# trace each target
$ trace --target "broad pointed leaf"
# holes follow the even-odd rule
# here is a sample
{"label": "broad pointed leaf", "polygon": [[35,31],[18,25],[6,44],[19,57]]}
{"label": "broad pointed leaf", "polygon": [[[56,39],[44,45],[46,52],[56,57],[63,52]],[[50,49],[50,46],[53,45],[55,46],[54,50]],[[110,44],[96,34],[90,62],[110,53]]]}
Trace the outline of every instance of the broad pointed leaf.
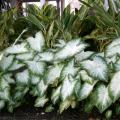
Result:
{"label": "broad pointed leaf", "polygon": [[25,53],[29,51],[28,50],[26,46],[26,43],[22,43],[20,44],[14,45],[10,47],[8,47],[5,51],[6,53],[13,54]]}
{"label": "broad pointed leaf", "polygon": [[53,89],[52,93],[51,98],[53,104],[56,104],[60,97],[61,86],[57,87],[59,88]]}
{"label": "broad pointed leaf", "polygon": [[48,87],[48,85],[45,85],[45,84],[43,80],[42,80],[38,83],[37,87],[38,93],[39,96],[43,96],[45,93]]}
{"label": "broad pointed leaf", "polygon": [[118,73],[115,73],[111,80],[110,84],[109,85],[109,92],[111,97],[114,102],[120,97],[120,71],[116,72]]}
{"label": "broad pointed leaf", "polygon": [[95,93],[96,91],[96,98],[95,96],[96,102],[96,106],[102,114],[103,110],[104,111],[111,105],[112,101],[112,100],[109,95],[108,89],[109,88],[104,85],[102,84],[98,86],[97,87]]}
{"label": "broad pointed leaf", "polygon": [[25,61],[25,62],[28,66],[29,70],[34,74],[40,75],[44,75],[42,74],[44,73],[46,64],[43,62],[29,61]]}
{"label": "broad pointed leaf", "polygon": [[105,56],[107,57],[111,57],[115,55],[120,54],[120,48],[119,50],[120,46],[120,38],[119,38],[115,40],[113,40],[113,42],[108,45],[105,51]]}
{"label": "broad pointed leaf", "polygon": [[86,60],[80,63],[82,68],[85,69],[90,76],[98,80],[102,80],[107,82],[108,80],[108,67],[106,61],[101,57],[94,57],[93,60]]}
{"label": "broad pointed leaf", "polygon": [[80,51],[80,53],[75,55],[75,58],[77,62],[80,62],[89,58],[95,53],[91,51],[84,52],[83,50],[81,53]]}
{"label": "broad pointed leaf", "polygon": [[75,39],[77,40],[72,40],[67,43],[63,48],[60,48],[62,49],[58,51],[55,55],[54,61],[55,60],[64,60],[68,58],[72,57],[76,54],[84,50],[87,46],[88,45],[84,43],[79,39]]}
{"label": "broad pointed leaf", "polygon": [[63,84],[61,90],[61,97],[63,101],[70,97],[73,93],[74,91],[77,80],[73,80],[75,79],[73,77],[69,75],[70,76],[66,76],[63,82]]}
{"label": "broad pointed leaf", "polygon": [[82,84],[84,85],[81,85],[81,89],[79,93],[79,99],[78,97],[79,101],[81,101],[85,99],[89,96],[93,89],[95,84],[96,84],[97,81],[95,81],[92,85],[86,82]]}
{"label": "broad pointed leaf", "polygon": [[91,84],[94,82],[94,78],[90,77],[88,74],[85,70],[81,70],[80,72],[81,80],[83,80],[83,81],[88,83]]}
{"label": "broad pointed leaf", "polygon": [[5,71],[5,70],[9,70],[7,69],[12,65],[14,57],[15,56],[10,55],[12,56],[5,57],[5,55],[0,62],[0,68]]}
{"label": "broad pointed leaf", "polygon": [[67,63],[62,70],[61,74],[61,78],[59,79],[63,80],[65,77],[66,76],[70,75],[75,76],[76,75],[79,68],[75,67],[75,63],[73,58],[72,60]]}
{"label": "broad pointed leaf", "polygon": [[16,60],[12,62],[14,63],[10,66],[9,71],[13,71],[21,68],[25,66],[25,64],[19,62],[19,61]]}
{"label": "broad pointed leaf", "polygon": [[21,60],[29,60],[33,59],[34,55],[32,52],[27,52],[29,53],[24,53],[16,55],[16,59]]}
{"label": "broad pointed leaf", "polygon": [[30,79],[28,70],[24,70],[24,71],[16,74],[16,79],[18,83],[25,84],[25,85],[28,84],[29,80]]}
{"label": "broad pointed leaf", "polygon": [[36,51],[41,52],[45,44],[45,42],[42,32],[38,32],[37,34],[36,32],[35,38],[31,37],[30,36],[27,40],[31,48]]}
{"label": "broad pointed leaf", "polygon": [[63,64],[57,64],[55,65],[50,67],[47,72],[45,78],[45,80],[47,84],[53,84],[59,79],[61,71],[63,67]]}
{"label": "broad pointed leaf", "polygon": [[33,106],[38,107],[44,107],[44,106],[48,101],[48,99],[44,96],[42,97],[38,97],[35,102],[35,105]]}

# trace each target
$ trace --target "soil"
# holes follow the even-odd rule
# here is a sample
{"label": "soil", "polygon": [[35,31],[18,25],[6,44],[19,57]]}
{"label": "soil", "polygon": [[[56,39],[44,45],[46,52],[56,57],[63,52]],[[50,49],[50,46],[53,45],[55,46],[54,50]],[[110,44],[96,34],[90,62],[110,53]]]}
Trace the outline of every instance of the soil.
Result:
{"label": "soil", "polygon": [[[64,112],[61,114],[60,114],[56,111],[54,111],[50,113],[46,113],[45,114],[44,109],[32,107],[32,105],[28,104],[30,105],[25,105],[19,108],[15,109],[13,113],[9,113],[5,111],[6,110],[0,112],[0,120],[105,120],[103,115],[98,113],[96,110],[92,111],[92,113],[88,114],[84,112],[81,108],[83,108],[81,105],[79,108],[75,109],[69,109]],[[118,117],[114,117],[111,119],[109,120],[120,120],[120,119],[119,115]]]}

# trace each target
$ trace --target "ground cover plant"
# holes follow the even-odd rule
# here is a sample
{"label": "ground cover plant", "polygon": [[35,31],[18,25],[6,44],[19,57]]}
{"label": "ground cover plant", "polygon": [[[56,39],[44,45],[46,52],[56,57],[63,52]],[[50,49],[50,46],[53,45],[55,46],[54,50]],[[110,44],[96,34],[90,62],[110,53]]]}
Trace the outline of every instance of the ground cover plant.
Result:
{"label": "ground cover plant", "polygon": [[[64,11],[61,17],[57,14],[56,8],[50,5],[45,5],[41,10],[35,6],[29,6],[27,10],[28,15],[24,17],[17,18],[15,22],[22,23],[20,24],[26,23],[22,28],[17,31],[18,26],[13,24],[14,28],[19,36],[14,42],[13,44],[3,50],[0,55],[0,109],[7,108],[9,112],[12,112],[14,108],[15,108],[26,102],[26,96],[29,95],[33,96],[35,99],[35,107],[45,107],[46,112],[49,112],[53,110],[55,106],[59,106],[59,112],[61,113],[65,110],[70,107],[74,108],[78,106],[83,100],[85,103],[85,111],[90,112],[95,106],[99,111],[101,113],[106,112],[106,116],[110,117],[112,113],[109,109],[113,104],[117,104],[116,113],[118,114],[120,110],[119,105],[120,89],[119,84],[120,80],[120,53],[119,46],[120,48],[119,27],[119,12],[114,13],[116,17],[110,16],[115,20],[114,24],[106,24],[105,18],[100,16],[106,14],[105,15],[110,13],[110,8],[108,11],[104,11],[103,7],[103,3],[101,2],[100,6],[96,6],[96,2],[92,2],[88,0],[84,2],[84,5],[75,14],[70,12],[70,7],[68,6]],[[92,8],[95,8],[91,11],[96,14],[91,16],[90,10],[92,6]],[[99,13],[99,9],[101,12],[101,8],[104,14]],[[85,29],[88,25],[89,27]],[[23,28],[28,28],[24,30]]]}

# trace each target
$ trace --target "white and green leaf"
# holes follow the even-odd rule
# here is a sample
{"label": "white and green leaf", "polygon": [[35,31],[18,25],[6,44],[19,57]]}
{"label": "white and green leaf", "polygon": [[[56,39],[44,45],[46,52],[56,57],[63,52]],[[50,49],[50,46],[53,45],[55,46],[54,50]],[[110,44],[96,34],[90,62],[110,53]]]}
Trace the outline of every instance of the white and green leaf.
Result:
{"label": "white and green leaf", "polygon": [[63,64],[57,64],[55,65],[50,67],[47,72],[45,76],[45,80],[47,84],[53,84],[57,81],[58,81],[59,78],[63,67]]}
{"label": "white and green leaf", "polygon": [[101,57],[94,57],[93,60],[86,60],[80,63],[81,67],[86,70],[89,75],[95,79],[105,81],[107,82],[108,80],[108,67],[106,61]]}
{"label": "white and green leaf", "polygon": [[67,63],[63,68],[61,72],[60,80],[61,79],[62,81],[65,77],[66,76],[70,75],[75,76],[77,73],[79,69],[78,67],[75,67],[75,63],[73,58],[72,60]]}
{"label": "white and green leaf", "polygon": [[111,99],[112,97],[113,102],[115,102],[118,98],[119,100],[120,94],[120,71],[118,71],[118,72],[114,74],[109,85],[109,92]]}
{"label": "white and green leaf", "polygon": [[56,60],[60,61],[58,60],[64,60],[68,58],[72,57],[76,54],[84,50],[87,46],[88,45],[84,43],[79,39],[75,39],[77,40],[72,40],[70,41],[62,48],[57,52],[55,54],[55,59],[54,57],[55,62]]}
{"label": "white and green leaf", "polygon": [[94,80],[94,78],[90,77],[86,71],[85,70],[81,70],[80,72],[81,80],[90,84],[93,84]]}
{"label": "white and green leaf", "polygon": [[39,96],[43,96],[45,93],[48,87],[49,86],[45,84],[43,80],[42,80],[38,83],[37,87],[38,93]]}
{"label": "white and green leaf", "polygon": [[29,82],[30,78],[29,71],[28,70],[24,70],[24,71],[16,74],[16,78],[17,82],[23,84],[27,85]]}
{"label": "white and green leaf", "polygon": [[52,92],[51,99],[53,104],[56,104],[60,97],[61,85],[55,89],[54,88]]}
{"label": "white and green leaf", "polygon": [[4,71],[8,70],[8,68],[12,65],[14,58],[14,57],[15,56],[11,55],[7,57],[5,55],[0,62],[0,68]]}
{"label": "white and green leaf", "polygon": [[112,100],[109,95],[108,88],[109,87],[107,87],[103,84],[99,84],[101,85],[97,86],[96,90],[95,88],[96,98],[95,96],[96,102],[96,106],[99,110],[101,113],[105,111],[112,103]]}
{"label": "white and green leaf", "polygon": [[71,97],[71,96],[74,92],[75,87],[77,80],[76,80],[70,75],[69,75],[65,77],[63,81],[63,84],[61,90],[61,97],[63,101],[70,97]]}
{"label": "white and green leaf", "polygon": [[33,106],[38,107],[44,107],[44,106],[48,101],[48,97],[47,99],[44,95],[43,97],[38,97],[35,101],[35,105]]}
{"label": "white and green leaf", "polygon": [[17,54],[24,53],[28,52],[27,45],[26,43],[22,43],[20,44],[14,45],[10,47],[8,47],[5,51],[5,53],[10,54]]}
{"label": "white and green leaf", "polygon": [[28,69],[34,74],[40,75],[44,75],[43,74],[45,70],[45,66],[46,66],[45,62],[41,62],[31,61],[26,61],[24,62],[28,65]]}
{"label": "white and green leaf", "polygon": [[38,52],[41,52],[42,51],[45,44],[45,40],[43,35],[42,32],[38,32],[37,34],[36,32],[35,38],[31,37],[27,38],[27,41],[32,49]]}

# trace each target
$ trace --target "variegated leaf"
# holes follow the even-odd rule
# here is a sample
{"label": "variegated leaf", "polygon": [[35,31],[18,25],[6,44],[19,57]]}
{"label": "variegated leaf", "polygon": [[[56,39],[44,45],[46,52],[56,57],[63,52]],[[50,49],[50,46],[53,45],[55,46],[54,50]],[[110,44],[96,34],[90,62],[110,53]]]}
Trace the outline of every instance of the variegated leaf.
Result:
{"label": "variegated leaf", "polygon": [[16,81],[12,78],[12,74],[11,73],[7,73],[3,75],[4,80],[5,80],[10,84],[14,84],[15,82]]}
{"label": "variegated leaf", "polygon": [[112,100],[109,95],[108,88],[109,87],[107,87],[103,84],[99,84],[101,85],[97,86],[96,90],[95,88],[96,98],[95,96],[96,102],[96,106],[102,114],[102,112],[103,112],[111,105],[112,101]]}
{"label": "variegated leaf", "polygon": [[71,104],[71,101],[67,99],[61,103],[59,109],[60,113],[61,113],[65,110],[69,108]]}
{"label": "variegated leaf", "polygon": [[80,53],[75,55],[75,58],[77,62],[80,62],[89,58],[95,53],[91,51],[87,51],[85,52],[83,51],[81,52]]}
{"label": "variegated leaf", "polygon": [[29,80],[30,79],[28,70],[24,70],[24,71],[16,74],[16,79],[18,83],[25,84],[25,85],[28,84]]}
{"label": "variegated leaf", "polygon": [[58,60],[65,60],[67,58],[73,57],[74,55],[84,50],[87,46],[88,45],[84,43],[79,39],[75,39],[77,40],[72,40],[70,41],[62,48],[57,52],[56,52],[54,60],[56,61],[56,60],[60,61]]}
{"label": "variegated leaf", "polygon": [[55,65],[50,67],[47,72],[45,76],[45,80],[47,84],[54,84],[57,80],[58,82],[58,80],[60,76],[61,71],[63,67],[63,64],[57,64]]}
{"label": "variegated leaf", "polygon": [[15,45],[14,45],[10,47],[8,47],[5,51],[5,53],[12,54],[17,54],[24,53],[28,52],[28,50],[26,46],[28,44],[24,43],[19,44]]}
{"label": "variegated leaf", "polygon": [[44,36],[43,36],[42,32],[38,32],[37,34],[36,32],[35,38],[31,37],[28,38],[27,41],[32,49],[36,51],[41,52],[45,44]]}
{"label": "variegated leaf", "polygon": [[32,60],[34,56],[33,52],[27,52],[29,53],[24,53],[16,55],[16,59],[21,60]]}
{"label": "variegated leaf", "polygon": [[80,72],[81,80],[83,80],[83,81],[88,83],[91,84],[94,82],[94,78],[90,77],[88,74],[85,70],[81,70]]}
{"label": "variegated leaf", "polygon": [[32,74],[31,77],[31,81],[32,85],[34,85],[38,84],[40,80],[40,76],[39,76]]}
{"label": "variegated leaf", "polygon": [[109,92],[111,97],[114,102],[120,97],[120,71],[118,71],[118,72],[114,74],[109,85]]}
{"label": "variegated leaf", "polygon": [[34,74],[40,75],[44,75],[42,74],[44,73],[46,64],[43,62],[29,61],[25,61],[25,62],[28,66],[29,70]]}
{"label": "variegated leaf", "polygon": [[14,57],[15,56],[11,55],[7,57],[4,56],[0,62],[0,67],[3,71],[8,70],[8,68],[12,65]]}
{"label": "variegated leaf", "polygon": [[21,63],[17,60],[13,61],[13,64],[10,66],[9,71],[13,71],[19,69],[20,69],[20,68],[25,66],[25,64]]}
{"label": "variegated leaf", "polygon": [[113,42],[108,45],[105,51],[105,56],[107,57],[111,57],[115,55],[120,54],[120,49],[119,51],[120,45],[120,38],[119,38],[115,40],[113,40]]}
{"label": "variegated leaf", "polygon": [[93,89],[95,84],[96,84],[97,81],[96,81],[92,84],[90,84],[86,82],[82,84],[84,85],[81,85],[81,88],[79,94],[79,99],[78,97],[79,101],[81,101],[85,99],[89,96]]}
{"label": "variegated leaf", "polygon": [[68,75],[70,76],[66,76],[63,81],[63,84],[61,90],[61,97],[63,101],[70,97],[73,93],[74,91],[77,80],[75,80],[72,76]]}
{"label": "variegated leaf", "polygon": [[5,106],[5,101],[4,100],[0,100],[0,110],[4,108]]}
{"label": "variegated leaf", "polygon": [[44,52],[39,54],[39,60],[37,61],[42,61],[49,62],[53,61],[54,57],[54,53],[49,51],[48,52]]}
{"label": "variegated leaf", "polygon": [[55,89],[54,88],[52,92],[51,99],[53,104],[56,104],[60,97],[61,85]]}
{"label": "variegated leaf", "polygon": [[95,79],[100,80],[106,81],[107,83],[108,79],[108,68],[107,64],[103,58],[101,57],[94,57],[93,60],[86,60],[80,63],[81,67],[86,70],[89,75]]}
{"label": "variegated leaf", "polygon": [[60,78],[62,81],[65,77],[66,76],[70,75],[75,76],[77,73],[79,68],[75,67],[74,59],[73,59],[67,63],[62,70]]}
{"label": "variegated leaf", "polygon": [[48,99],[44,96],[42,97],[38,97],[35,102],[35,105],[33,106],[38,107],[44,107],[44,106],[48,101]]}
{"label": "variegated leaf", "polygon": [[43,96],[45,93],[48,87],[49,86],[45,84],[43,80],[42,80],[38,83],[37,87],[38,93],[39,96]]}

